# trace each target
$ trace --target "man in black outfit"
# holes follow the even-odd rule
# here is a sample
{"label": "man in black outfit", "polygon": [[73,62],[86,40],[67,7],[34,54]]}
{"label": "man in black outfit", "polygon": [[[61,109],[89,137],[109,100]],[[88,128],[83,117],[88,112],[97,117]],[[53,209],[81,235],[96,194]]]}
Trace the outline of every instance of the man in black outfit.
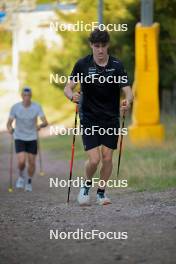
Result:
{"label": "man in black outfit", "polygon": [[[88,156],[88,159],[85,164],[85,181],[84,186],[81,187],[78,197],[78,201],[80,205],[88,205],[90,201],[89,191],[92,184],[92,178],[97,169],[98,163],[102,162],[100,173],[100,181],[106,183],[111,176],[112,168],[112,160],[113,152],[117,147],[118,137],[117,133],[120,126],[119,122],[120,94],[121,88],[125,94],[125,98],[122,102],[121,110],[126,111],[129,109],[133,99],[132,91],[129,85],[127,74],[120,60],[113,57],[108,54],[108,50],[110,38],[108,33],[106,30],[102,31],[96,28],[90,35],[89,39],[93,54],[85,57],[78,60],[74,67],[69,81],[66,85],[64,90],[65,96],[75,103],[79,103],[79,110],[80,122],[84,129],[84,133],[82,137],[84,148]],[[97,192],[97,203],[101,205],[111,204],[111,202],[105,193],[105,187],[99,184]],[[72,91],[79,81],[81,85],[81,89],[80,93]],[[116,129],[116,132],[111,133]]]}

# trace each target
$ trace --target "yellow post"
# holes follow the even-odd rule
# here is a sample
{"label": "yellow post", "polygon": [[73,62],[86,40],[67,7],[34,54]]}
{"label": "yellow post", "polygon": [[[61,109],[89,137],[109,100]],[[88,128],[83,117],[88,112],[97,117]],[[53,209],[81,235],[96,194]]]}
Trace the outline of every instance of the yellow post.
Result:
{"label": "yellow post", "polygon": [[155,23],[150,26],[142,26],[141,23],[137,23],[135,31],[135,78],[133,86],[134,100],[132,116],[132,124],[129,128],[129,136],[132,143],[139,145],[145,145],[149,143],[161,143],[164,138],[164,127],[160,123],[159,97],[158,92],[159,79],[158,68],[158,47],[159,25],[158,23]]}

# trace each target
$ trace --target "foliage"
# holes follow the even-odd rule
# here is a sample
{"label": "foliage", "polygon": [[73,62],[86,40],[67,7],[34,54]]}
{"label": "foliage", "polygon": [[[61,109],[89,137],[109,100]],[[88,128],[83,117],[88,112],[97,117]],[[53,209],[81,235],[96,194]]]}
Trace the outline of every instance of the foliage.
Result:
{"label": "foliage", "polygon": [[12,35],[10,31],[4,30],[0,30],[0,39],[1,41],[0,46],[1,50],[6,49],[11,49],[12,41]]}
{"label": "foliage", "polygon": [[[72,116],[74,107],[73,103],[68,103],[68,101],[65,97],[62,90],[59,89],[50,83],[50,79],[49,79],[51,71],[51,65],[56,58],[55,55],[56,51],[53,48],[52,51],[47,50],[47,48],[42,40],[37,42],[33,51],[29,53],[22,53],[21,55],[20,72],[21,76],[20,78],[21,82],[21,86],[27,85],[31,87],[33,92],[33,100],[38,102],[44,106],[46,114],[50,123],[57,123],[55,122],[61,123],[67,126],[71,125]],[[67,101],[67,111],[64,109]]]}
{"label": "foliage", "polygon": [[155,21],[158,21],[160,24],[160,42],[159,46],[160,72],[160,84],[162,88],[170,88],[174,85],[173,84],[176,79],[176,20],[175,15],[176,5],[176,1],[171,1],[167,0],[163,1],[161,0],[157,0],[155,6]]}
{"label": "foliage", "polygon": [[36,3],[37,4],[48,4],[58,2],[55,0],[37,0]]}
{"label": "foliage", "polygon": [[51,63],[51,56],[55,57],[54,56],[52,52],[47,52],[47,49],[43,41],[38,41],[36,44],[33,52],[21,54],[21,69],[26,72],[25,77],[25,81],[22,81],[33,88],[33,98],[43,104],[52,105],[53,107],[57,107],[57,105],[58,101],[56,99],[58,95],[57,90],[51,85],[49,85],[49,78]]}
{"label": "foliage", "polygon": [[[28,54],[23,54],[21,68],[27,72],[25,82],[31,85],[34,89],[34,97],[41,102],[58,110],[64,101],[63,90],[64,84],[49,85],[49,74],[52,72],[60,75],[69,76],[75,63],[79,58],[91,53],[88,40],[89,32],[82,31],[78,32],[68,31],[59,31],[58,34],[63,38],[63,47],[59,50],[54,49],[47,50],[45,46],[41,43],[38,43],[32,53]],[[113,24],[128,24],[128,31],[122,32],[110,32],[111,41],[110,48],[110,53],[115,56],[121,59],[125,66],[129,75],[131,82],[133,82],[134,68],[134,33],[136,23],[140,21],[140,0],[120,0],[116,1],[112,0],[104,0],[104,24],[112,23]],[[175,50],[176,28],[176,23],[174,10],[176,9],[176,2],[167,0],[163,1],[159,0],[155,2],[155,14],[154,21],[159,22],[161,30],[160,35],[160,88],[171,88],[176,77],[176,54]],[[58,12],[59,21],[76,24],[79,21],[83,21],[85,24],[93,21],[97,21],[97,5],[98,1],[90,0],[83,1],[81,0],[77,0],[77,11],[71,15],[67,13]],[[58,105],[58,95],[60,100]],[[73,1],[65,1],[69,3]]]}
{"label": "foliage", "polygon": [[[117,1],[111,0],[104,0],[104,24],[113,23],[117,24],[120,23],[128,23],[128,31],[124,32],[114,32],[110,33],[111,39],[110,53],[115,56],[119,57],[123,62],[129,74],[131,82],[133,81],[134,69],[134,32],[136,23],[140,21],[140,0],[121,0]],[[167,0],[165,1],[159,0],[155,1],[154,12],[154,21],[159,22],[160,24],[159,58],[160,66],[160,88],[171,88],[176,78],[176,20],[175,18],[176,2]],[[58,58],[60,58],[61,64],[56,66],[56,71],[63,72],[63,68],[67,69],[66,73],[70,72],[75,62],[78,58],[91,52],[87,39],[89,32],[69,32],[65,33],[59,32],[64,38],[64,46],[65,50],[58,54]],[[81,20],[87,23],[97,20],[97,1],[89,0],[85,1],[77,0],[77,11],[75,15],[71,17],[68,15],[59,14],[60,17],[67,22],[75,23],[77,20]]]}
{"label": "foliage", "polygon": [[[132,12],[136,14],[140,13],[137,12],[138,6],[134,5],[133,1],[125,0],[115,1],[111,0],[109,1],[104,1],[104,19],[103,23],[106,24],[112,23],[113,24],[128,23],[128,31],[124,32],[115,31],[110,33],[111,38],[110,53],[114,56],[119,57],[123,62],[126,68],[129,73],[130,78],[132,81],[134,69],[134,26],[136,22],[136,17],[130,13]],[[55,72],[62,74],[66,68],[66,74],[70,74],[73,67],[78,58],[85,56],[91,52],[89,45],[88,38],[90,32],[67,32],[58,32],[63,37],[64,41],[64,50],[58,53],[58,59],[60,62],[57,66],[53,68]],[[78,21],[83,21],[84,24],[93,22],[97,21],[97,1],[89,0],[85,1],[77,0],[77,12],[71,17],[60,12],[58,12],[59,17],[66,22],[75,24]]]}

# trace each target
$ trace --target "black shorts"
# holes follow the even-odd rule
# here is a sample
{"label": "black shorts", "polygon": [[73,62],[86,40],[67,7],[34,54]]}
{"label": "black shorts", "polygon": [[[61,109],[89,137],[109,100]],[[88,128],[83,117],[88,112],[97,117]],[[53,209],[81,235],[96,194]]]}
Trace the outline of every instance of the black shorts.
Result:
{"label": "black shorts", "polygon": [[[118,137],[119,122],[115,123],[117,124],[99,124],[97,125],[89,123],[81,123],[83,129],[82,142],[83,140],[84,150],[87,151],[93,148],[103,145],[111,149],[117,149]],[[90,129],[94,126],[98,126],[98,127],[94,129],[99,130],[92,133]],[[90,135],[86,134],[86,128],[88,133],[90,132],[91,133]],[[107,131],[106,132],[106,133],[103,132]]]}
{"label": "black shorts", "polygon": [[18,140],[19,139],[15,140],[15,145],[16,153],[24,152],[31,153],[31,154],[36,155],[37,153],[37,148],[38,150],[37,144],[37,140],[28,141]]}

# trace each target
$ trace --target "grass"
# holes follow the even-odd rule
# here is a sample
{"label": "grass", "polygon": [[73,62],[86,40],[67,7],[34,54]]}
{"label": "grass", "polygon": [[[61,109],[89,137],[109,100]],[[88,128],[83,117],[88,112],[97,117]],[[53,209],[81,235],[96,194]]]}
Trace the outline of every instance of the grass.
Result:
{"label": "grass", "polygon": [[[166,129],[166,138],[164,143],[160,146],[146,147],[143,148],[132,146],[128,139],[129,138],[125,138],[121,163],[119,179],[128,179],[128,187],[132,188],[138,191],[150,190],[151,191],[162,190],[173,187],[176,187],[176,151],[175,153],[176,145],[176,125],[171,118],[163,117],[163,119]],[[46,139],[42,139],[42,145],[44,149],[49,151],[53,157],[53,159],[64,159],[69,161],[71,153],[72,136],[54,136]],[[82,160],[86,159],[86,155],[83,149],[82,144],[81,137],[77,136],[76,138],[75,155],[75,161]],[[114,166],[112,174],[112,178],[116,179],[117,166],[118,158],[118,154],[115,150],[114,157]],[[83,176],[83,171],[76,171],[76,166],[74,167],[75,173],[79,176]]]}
{"label": "grass", "polygon": [[166,143],[161,147],[136,148],[130,145],[125,149],[122,162],[121,175],[125,175],[128,180],[129,186],[136,189],[140,191],[147,190],[160,190],[171,187],[176,187],[176,179],[175,175],[176,165],[176,156],[173,147],[167,147]]}
{"label": "grass", "polygon": [[[45,150],[47,150],[53,155],[54,159],[60,159],[69,160],[70,158],[70,153],[72,142],[72,137],[70,136],[63,136],[59,135],[57,136],[48,137],[46,138],[41,140],[42,146]],[[82,144],[81,137],[78,136],[76,139],[75,152],[75,160],[81,160],[85,158],[86,156],[82,148]]]}

